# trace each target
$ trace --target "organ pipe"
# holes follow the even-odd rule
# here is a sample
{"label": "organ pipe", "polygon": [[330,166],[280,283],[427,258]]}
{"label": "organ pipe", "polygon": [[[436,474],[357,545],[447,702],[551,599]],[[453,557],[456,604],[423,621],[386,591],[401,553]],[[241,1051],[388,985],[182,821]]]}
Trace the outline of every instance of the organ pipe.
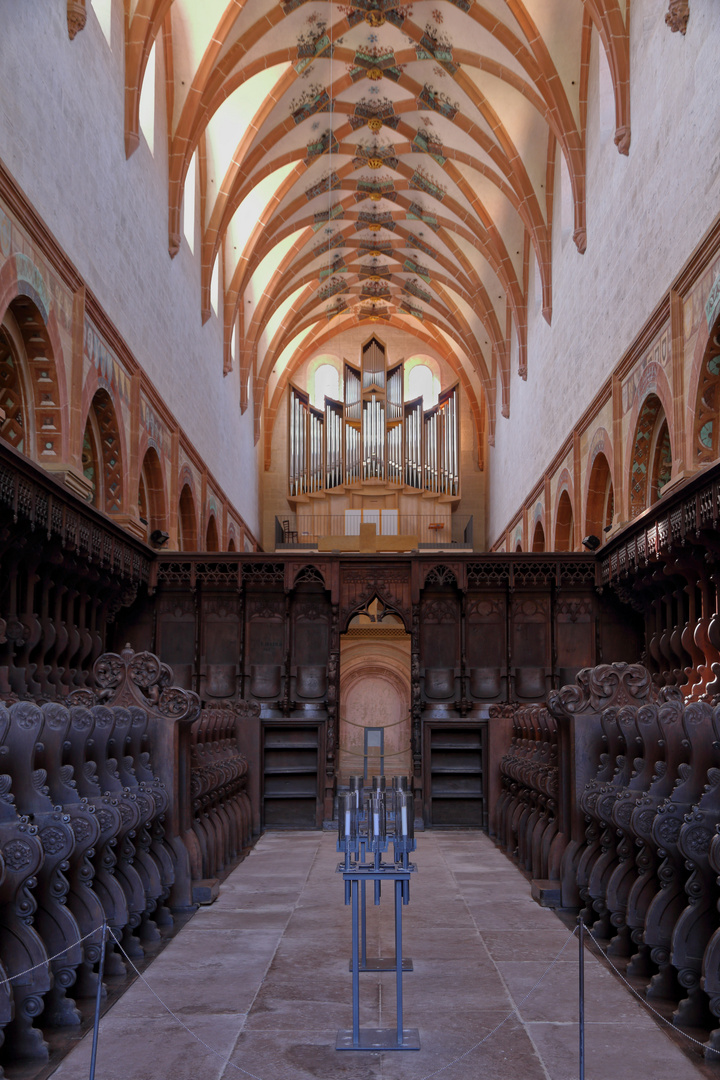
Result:
{"label": "organ pipe", "polygon": [[385,348],[374,337],[363,349],[361,370],[344,362],[344,402],[325,398],[323,410],[312,407],[307,393],[291,385],[289,390],[288,429],[288,483],[290,498],[368,479],[376,479],[453,497],[459,496],[459,386],[455,385],[440,393],[437,406],[424,411],[422,397],[404,402],[404,364],[399,364],[386,372]]}

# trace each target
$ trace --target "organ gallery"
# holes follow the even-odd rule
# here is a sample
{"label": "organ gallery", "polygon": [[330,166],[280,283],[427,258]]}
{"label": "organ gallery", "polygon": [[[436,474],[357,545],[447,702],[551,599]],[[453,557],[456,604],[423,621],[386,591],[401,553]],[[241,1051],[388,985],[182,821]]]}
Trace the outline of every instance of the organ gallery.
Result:
{"label": "organ gallery", "polygon": [[[553,961],[548,940],[582,920],[598,963],[610,961],[675,1032],[673,1052],[688,1070],[720,1053],[719,843],[720,641],[718,521],[720,514],[720,234],[718,15],[714,0],[356,0],[344,5],[310,0],[54,0],[46,5],[5,5],[0,15],[0,795],[0,1067],[10,1080],[80,1075],[96,998],[113,1018],[135,1009],[132,963],[159,978],[184,941],[197,944],[178,1010],[206,1007],[226,1056],[264,1079],[328,1068],[309,1033],[332,1013],[349,960],[338,916],[316,912],[311,980],[274,974],[309,908],[299,862],[317,900],[335,869],[339,806],[350,808],[370,838],[369,809],[352,792],[397,791],[420,868],[406,922],[415,954],[406,1015],[444,1067],[484,1010],[519,1010],[504,1030],[517,1074],[559,1076],[549,1035],[514,995],[531,971],[502,967]],[[610,1077],[657,1075],[654,1043],[628,1020],[632,1050],[614,1059],[609,1028],[597,1059]],[[439,960],[461,964],[447,1004],[468,1020],[454,1026],[413,990]],[[474,920],[462,932],[493,960],[486,982],[442,921],[457,894]],[[196,942],[221,911],[234,945],[211,962]],[[133,1040],[118,1035],[125,1080],[145,1080]],[[491,933],[525,934],[510,960]],[[469,1079],[490,1067],[481,1032]],[[566,1013],[541,1021],[562,1042]],[[239,966],[204,983],[208,964]],[[173,1052],[173,1041],[148,1017],[153,1036]]]}

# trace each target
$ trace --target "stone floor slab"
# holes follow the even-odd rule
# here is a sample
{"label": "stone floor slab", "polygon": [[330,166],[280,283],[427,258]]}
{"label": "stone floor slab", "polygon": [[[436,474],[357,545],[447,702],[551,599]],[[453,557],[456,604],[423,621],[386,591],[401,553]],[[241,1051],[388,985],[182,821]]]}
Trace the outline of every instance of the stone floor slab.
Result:
{"label": "stone floor slab", "polygon": [[[419,1029],[421,1048],[418,1052],[336,1052],[337,1031],[352,1024],[350,908],[345,908],[333,833],[266,833],[246,860],[222,885],[217,902],[196,915],[145,973],[148,983],[184,1024],[172,1018],[140,979],[102,1019],[98,1076],[104,1080],[223,1080],[250,1075],[258,1080],[423,1080],[439,1073],[441,1080],[573,1080],[578,1075],[577,946],[557,916],[531,901],[528,881],[480,832],[421,833],[416,858],[420,871],[411,883],[411,902],[404,910],[404,955],[413,957],[414,970],[404,976],[405,1026]],[[597,959],[586,954],[587,1076],[594,1080],[698,1080],[707,1070],[693,1063],[630,996]],[[360,1026],[392,1028],[396,1023],[394,974],[361,973]],[[392,890],[385,890],[380,908],[368,905],[368,953],[391,957],[394,951]],[[91,1042],[85,1037],[52,1075],[59,1080],[86,1080]],[[558,962],[551,964],[566,941],[569,945]],[[211,1054],[186,1028],[218,1053]]]}

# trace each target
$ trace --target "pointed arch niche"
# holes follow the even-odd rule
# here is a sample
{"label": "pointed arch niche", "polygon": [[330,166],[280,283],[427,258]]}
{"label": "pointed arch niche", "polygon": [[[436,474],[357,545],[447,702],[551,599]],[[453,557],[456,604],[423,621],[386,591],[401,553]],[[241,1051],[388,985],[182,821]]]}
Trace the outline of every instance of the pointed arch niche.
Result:
{"label": "pointed arch niche", "polygon": [[156,451],[153,447],[149,447],[144,455],[140,476],[138,494],[138,503],[141,522],[145,524],[148,536],[155,530],[167,531],[167,514],[162,465]]}
{"label": "pointed arch niche", "polygon": [[574,546],[573,537],[573,531],[574,525],[572,504],[568,490],[564,489],[560,495],[557,506],[555,534],[555,551],[572,551]]}
{"label": "pointed arch niche", "polygon": [[664,487],[670,481],[672,470],[672,450],[667,419],[661,402],[657,394],[651,393],[643,402],[639,414],[634,438],[630,474],[630,517],[635,518],[660,498]]}
{"label": "pointed arch niche", "polygon": [[215,552],[219,551],[219,539],[217,526],[215,516],[211,514],[209,518],[206,531],[205,550],[209,552]]}
{"label": "pointed arch niche", "polygon": [[178,537],[180,551],[198,551],[198,543],[197,517],[194,497],[189,484],[185,483],[181,491],[178,510],[179,524]]}
{"label": "pointed arch niche", "polygon": [[66,402],[63,382],[59,382],[57,358],[62,356],[55,323],[48,325],[41,299],[26,285],[33,296],[22,293],[11,301],[0,322],[0,406],[6,417],[0,419],[0,436],[16,449],[51,470],[64,459],[65,452],[63,419]]}
{"label": "pointed arch niche", "polygon": [[585,535],[595,535],[602,541],[605,536],[605,529],[612,525],[613,518],[615,511],[615,501],[610,466],[604,453],[601,451],[596,454],[592,464],[588,484],[588,488],[585,519]]}
{"label": "pointed arch niche", "polygon": [[720,317],[715,323],[709,337],[703,358],[696,397],[693,436],[693,455],[696,464],[701,465],[715,461],[720,455]]}
{"label": "pointed arch niche", "polygon": [[[345,784],[349,775],[362,775],[364,768],[364,734],[366,727],[383,729],[384,755],[384,772],[389,782],[393,775],[410,775],[412,771],[410,705],[411,670],[410,636],[406,631],[402,618],[375,596],[355,612],[349,620],[346,632],[341,637],[340,670],[339,758],[340,783]],[[368,762],[368,777],[379,771],[371,756]]]}
{"label": "pointed arch niche", "polygon": [[543,528],[542,521],[538,519],[535,526],[533,535],[532,548],[532,552],[545,552],[545,533]]}
{"label": "pointed arch niche", "polygon": [[84,475],[92,487],[92,503],[99,509],[109,514],[121,513],[123,509],[123,466],[120,433],[115,409],[111,397],[105,389],[99,389],[94,395],[87,415],[83,441],[82,464]]}

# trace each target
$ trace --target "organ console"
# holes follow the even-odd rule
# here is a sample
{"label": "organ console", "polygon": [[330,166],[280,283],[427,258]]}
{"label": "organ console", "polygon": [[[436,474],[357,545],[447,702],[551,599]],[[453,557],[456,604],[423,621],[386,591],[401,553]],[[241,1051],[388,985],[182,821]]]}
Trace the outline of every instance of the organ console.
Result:
{"label": "organ console", "polygon": [[323,410],[313,407],[306,392],[290,384],[288,481],[290,498],[369,480],[377,480],[453,497],[459,496],[459,405],[457,384],[443,391],[434,407],[424,410],[422,398],[404,402],[404,363],[399,363],[388,369],[385,346],[373,336],[362,348],[360,369],[346,361],[344,365],[344,402],[325,397]]}

